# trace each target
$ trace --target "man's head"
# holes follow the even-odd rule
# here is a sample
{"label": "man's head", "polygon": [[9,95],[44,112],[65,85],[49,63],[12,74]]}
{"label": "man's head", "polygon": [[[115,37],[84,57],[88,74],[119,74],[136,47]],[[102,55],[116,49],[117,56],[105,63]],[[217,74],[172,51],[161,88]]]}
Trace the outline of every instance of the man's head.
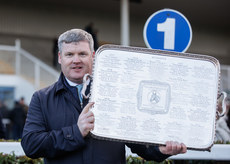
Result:
{"label": "man's head", "polygon": [[80,29],[74,29],[67,31],[60,35],[58,41],[58,45],[59,51],[58,56],[58,60],[61,65],[61,67],[62,71],[66,78],[67,78],[71,81],[77,83],[82,83],[83,76],[87,73],[91,74],[92,72],[92,68],[94,53],[94,42],[91,35],[85,31]]}
{"label": "man's head", "polygon": [[24,104],[24,97],[21,97],[19,101],[20,104]]}
{"label": "man's head", "polygon": [[73,29],[69,30],[60,35],[58,39],[58,46],[59,52],[62,52],[62,47],[63,43],[71,43],[75,42],[76,43],[81,41],[85,41],[89,43],[90,47],[90,49],[93,53],[94,51],[94,41],[91,35],[87,32],[83,30],[79,29]]}

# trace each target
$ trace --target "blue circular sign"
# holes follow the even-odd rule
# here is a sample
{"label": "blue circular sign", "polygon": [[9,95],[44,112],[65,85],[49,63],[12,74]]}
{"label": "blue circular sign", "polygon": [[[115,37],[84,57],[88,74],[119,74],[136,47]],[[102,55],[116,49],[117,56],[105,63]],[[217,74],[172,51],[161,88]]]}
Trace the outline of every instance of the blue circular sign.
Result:
{"label": "blue circular sign", "polygon": [[170,9],[163,9],[151,15],[146,22],[144,28],[143,34],[145,43],[147,47],[154,49],[166,50],[180,52],[184,52],[187,50],[191,43],[192,37],[192,30],[190,24],[184,15],[177,11]]}

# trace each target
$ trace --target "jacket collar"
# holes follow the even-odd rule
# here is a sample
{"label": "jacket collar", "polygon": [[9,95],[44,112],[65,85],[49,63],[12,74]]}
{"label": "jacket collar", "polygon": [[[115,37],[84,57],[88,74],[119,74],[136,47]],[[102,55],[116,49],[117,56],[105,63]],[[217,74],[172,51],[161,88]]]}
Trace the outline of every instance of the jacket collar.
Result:
{"label": "jacket collar", "polygon": [[[64,91],[68,92],[68,90],[67,86],[66,86],[64,81],[65,79],[65,77],[63,73],[61,71],[61,73],[57,82],[56,83],[56,89],[55,94],[61,93],[62,92],[66,92]],[[90,86],[92,81],[90,81],[90,85],[88,85],[86,91],[86,96],[89,92],[90,94]],[[86,104],[88,101],[89,100],[86,100]]]}
{"label": "jacket collar", "polygon": [[71,92],[67,87],[65,84],[65,78],[63,73],[61,72],[60,76],[57,82],[56,83],[56,89],[55,94],[62,94],[62,96],[63,96],[73,104],[79,113],[81,113],[81,109],[82,110],[80,105],[75,98],[73,94],[71,94]]}
{"label": "jacket collar", "polygon": [[57,84],[56,90],[56,94],[57,93],[63,90],[67,90],[67,89],[64,83],[64,78],[65,78],[63,73],[61,71],[61,73],[58,80],[56,84]]}

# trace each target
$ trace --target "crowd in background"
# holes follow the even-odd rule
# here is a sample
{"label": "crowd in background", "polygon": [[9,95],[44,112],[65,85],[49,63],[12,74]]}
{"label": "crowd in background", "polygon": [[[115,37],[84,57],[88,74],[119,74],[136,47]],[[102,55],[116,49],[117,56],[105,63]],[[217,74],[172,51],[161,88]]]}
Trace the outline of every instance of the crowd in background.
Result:
{"label": "crowd in background", "polygon": [[28,109],[28,106],[25,104],[23,96],[22,98],[21,96],[20,100],[16,100],[14,103],[14,107],[12,109],[8,109],[8,108],[4,103],[4,102],[0,100],[0,138],[6,139],[10,139],[17,140],[21,138],[23,129],[25,122],[26,117]]}

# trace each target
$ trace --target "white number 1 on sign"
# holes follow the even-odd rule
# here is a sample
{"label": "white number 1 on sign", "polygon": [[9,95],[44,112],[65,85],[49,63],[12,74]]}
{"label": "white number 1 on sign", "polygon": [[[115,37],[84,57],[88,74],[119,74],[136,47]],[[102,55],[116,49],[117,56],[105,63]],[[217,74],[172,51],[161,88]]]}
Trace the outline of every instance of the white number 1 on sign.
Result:
{"label": "white number 1 on sign", "polygon": [[167,18],[165,22],[157,24],[157,31],[160,32],[164,32],[164,49],[168,49],[173,50],[175,49],[175,19],[173,18]]}

